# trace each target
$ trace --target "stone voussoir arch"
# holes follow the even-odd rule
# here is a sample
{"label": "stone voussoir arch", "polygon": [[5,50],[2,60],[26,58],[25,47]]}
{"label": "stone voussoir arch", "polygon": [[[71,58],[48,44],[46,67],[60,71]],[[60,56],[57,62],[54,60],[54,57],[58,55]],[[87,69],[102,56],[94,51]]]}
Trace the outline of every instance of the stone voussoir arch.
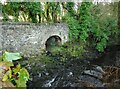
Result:
{"label": "stone voussoir arch", "polygon": [[49,47],[51,42],[50,42],[53,38],[54,40],[54,44],[59,44],[56,46],[64,44],[62,43],[64,39],[64,38],[59,35],[60,34],[55,34],[53,35],[52,35],[48,37],[47,38],[44,44],[45,44],[45,48],[47,51],[48,47],[48,45]]}

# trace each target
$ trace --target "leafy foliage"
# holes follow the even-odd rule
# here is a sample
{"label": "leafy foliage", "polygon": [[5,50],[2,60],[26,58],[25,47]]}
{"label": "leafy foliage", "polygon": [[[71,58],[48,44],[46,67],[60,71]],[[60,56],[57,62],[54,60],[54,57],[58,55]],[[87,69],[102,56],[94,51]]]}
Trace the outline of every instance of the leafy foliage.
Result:
{"label": "leafy foliage", "polygon": [[63,45],[55,48],[51,50],[50,49],[51,55],[50,56],[54,57],[54,56],[59,58],[56,58],[57,60],[62,61],[64,62],[68,60],[72,60],[72,58],[75,59],[79,58],[83,58],[83,54],[85,51],[84,47],[85,48],[84,46],[86,46],[82,43],[74,41],[71,41],[67,42]]}
{"label": "leafy foliage", "polygon": [[[24,21],[22,20],[31,22],[36,23],[47,22],[55,22],[59,21],[60,13],[61,11],[59,2],[46,2],[41,4],[41,2],[7,2],[7,4],[5,5],[3,5],[3,9],[1,10],[3,10],[4,18],[3,20],[5,21],[9,21],[8,18],[9,20],[9,16],[13,16],[15,21],[15,22]],[[20,18],[21,17],[23,18]]]}
{"label": "leafy foliage", "polygon": [[2,78],[2,80],[0,80],[0,81],[4,82],[9,81],[14,85],[19,88],[19,87],[23,87],[26,88],[26,84],[29,78],[29,74],[27,70],[24,68],[22,68],[20,64],[14,65],[15,64],[11,61],[14,61],[22,58],[19,53],[10,53],[5,51],[2,57],[3,59],[4,60],[0,62],[0,67],[3,69],[0,69],[0,78]]}
{"label": "leafy foliage", "polygon": [[12,62],[13,60],[17,60],[22,58],[20,54],[18,53],[12,53],[5,51],[2,58],[3,58],[4,61],[8,61]]}
{"label": "leafy foliage", "polygon": [[71,17],[68,13],[63,19],[67,22],[70,30],[69,36],[70,40],[74,40],[79,38],[79,29],[80,27],[79,22],[75,19],[73,18],[75,17]]}
{"label": "leafy foliage", "polygon": [[[95,45],[96,49],[101,52],[103,52],[107,45],[109,40],[110,36],[116,32],[118,33],[116,34],[120,34],[116,31],[118,31],[117,27],[117,23],[116,18],[115,18],[111,16],[106,15],[104,19],[100,17],[99,18],[100,11],[97,6],[96,6],[89,2],[82,2],[81,6],[78,9],[78,13],[75,14],[77,15],[72,16],[72,15],[68,13],[63,19],[68,23],[70,30],[70,35],[69,35],[71,40],[79,40],[81,42],[86,43],[90,42],[90,44],[93,40],[93,45]],[[97,11],[94,11],[94,6],[95,8],[95,10]],[[98,10],[96,10],[97,7]],[[91,43],[90,45],[92,45]]]}
{"label": "leafy foliage", "polygon": [[31,22],[35,23],[39,22],[37,20],[37,15],[40,15],[40,17],[43,12],[41,8],[41,3],[33,2],[27,2],[26,4],[25,2],[24,8],[26,8],[26,12],[28,13],[29,17],[30,20],[31,18]]}

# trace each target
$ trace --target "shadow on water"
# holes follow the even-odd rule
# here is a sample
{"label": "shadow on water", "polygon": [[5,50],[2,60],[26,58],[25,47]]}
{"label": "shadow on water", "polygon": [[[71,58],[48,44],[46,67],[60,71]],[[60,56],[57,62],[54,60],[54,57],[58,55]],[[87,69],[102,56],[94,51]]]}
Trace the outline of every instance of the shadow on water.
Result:
{"label": "shadow on water", "polygon": [[97,59],[91,61],[91,64],[94,64],[102,66],[106,65],[113,66],[119,66],[120,68],[120,60],[119,62],[120,58],[120,45],[115,45],[113,46],[108,46],[105,50],[105,51],[102,55],[102,56]]}

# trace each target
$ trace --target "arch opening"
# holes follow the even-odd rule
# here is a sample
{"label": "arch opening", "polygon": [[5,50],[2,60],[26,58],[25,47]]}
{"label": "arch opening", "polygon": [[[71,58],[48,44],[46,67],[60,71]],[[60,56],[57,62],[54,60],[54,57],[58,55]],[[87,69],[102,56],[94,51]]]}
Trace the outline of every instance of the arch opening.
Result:
{"label": "arch opening", "polygon": [[57,47],[59,47],[62,43],[62,41],[60,37],[56,35],[49,37],[46,42],[45,45],[47,51],[50,51]]}

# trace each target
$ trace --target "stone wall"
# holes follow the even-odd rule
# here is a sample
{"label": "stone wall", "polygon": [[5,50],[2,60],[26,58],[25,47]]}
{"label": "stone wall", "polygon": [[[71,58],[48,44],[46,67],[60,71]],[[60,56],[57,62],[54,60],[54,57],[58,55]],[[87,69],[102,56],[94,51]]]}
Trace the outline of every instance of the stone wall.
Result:
{"label": "stone wall", "polygon": [[0,21],[0,56],[2,53],[2,41],[3,43],[2,36],[2,24],[1,26],[2,23]]}
{"label": "stone wall", "polygon": [[15,52],[19,52],[23,54],[37,54],[41,49],[45,49],[45,44],[48,38],[50,38],[52,36],[59,36],[61,39],[62,44],[67,41],[68,41],[68,26],[64,23],[47,24],[41,24],[25,23],[2,23],[0,30],[0,50],[5,50]]}
{"label": "stone wall", "polygon": [[0,56],[2,52],[1,49],[2,51],[2,18],[1,20],[2,14],[2,7],[0,2]]}

